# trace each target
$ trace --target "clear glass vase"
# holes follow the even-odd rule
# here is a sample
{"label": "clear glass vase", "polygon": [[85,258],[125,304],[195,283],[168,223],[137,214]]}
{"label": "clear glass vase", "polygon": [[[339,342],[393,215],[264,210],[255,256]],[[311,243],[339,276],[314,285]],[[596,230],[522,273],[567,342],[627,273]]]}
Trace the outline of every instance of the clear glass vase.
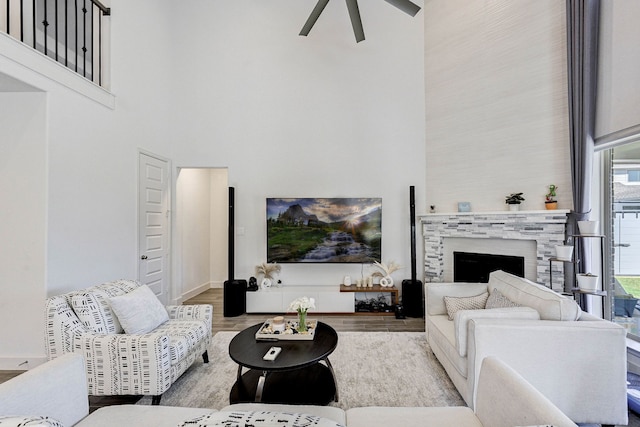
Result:
{"label": "clear glass vase", "polygon": [[307,311],[305,310],[298,310],[298,324],[297,331],[301,333],[303,332],[307,332],[307,323],[306,319],[307,315]]}

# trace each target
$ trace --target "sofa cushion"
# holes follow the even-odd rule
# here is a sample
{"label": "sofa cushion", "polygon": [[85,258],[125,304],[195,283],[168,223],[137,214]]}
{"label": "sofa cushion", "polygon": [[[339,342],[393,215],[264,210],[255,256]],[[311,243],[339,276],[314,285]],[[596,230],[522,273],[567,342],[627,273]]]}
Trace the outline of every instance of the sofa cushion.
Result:
{"label": "sofa cushion", "polygon": [[108,303],[108,296],[99,290],[90,291],[75,293],[70,298],[71,306],[81,322],[91,331],[98,334],[109,334],[122,333],[123,329]]}
{"label": "sofa cushion", "polygon": [[67,298],[69,303],[73,308],[80,321],[90,330],[99,334],[111,334],[124,332],[117,317],[113,312],[109,304],[109,298],[117,296],[124,295],[136,289],[142,285],[139,282],[125,279],[114,280],[79,291],[67,294]]}
{"label": "sofa cushion", "polygon": [[218,411],[189,420],[177,425],[180,427],[198,427],[202,426],[239,427],[251,426],[254,427],[277,427],[281,426],[294,427],[344,427],[343,425],[331,420],[313,415],[294,412],[249,411]]}
{"label": "sofa cushion", "polygon": [[344,410],[338,407],[332,406],[306,405],[279,404],[267,403],[258,403],[252,402],[250,403],[240,403],[232,404],[219,409],[222,411],[254,411],[291,412],[303,413],[329,419],[341,424],[346,424],[346,414]]}
{"label": "sofa cushion", "polygon": [[0,416],[0,427],[65,427],[62,423],[56,419],[45,416]]}
{"label": "sofa cushion", "polygon": [[113,405],[102,407],[94,411],[88,416],[73,427],[103,427],[126,426],[139,427],[143,426],[164,427],[174,427],[186,420],[206,414],[210,413],[214,410],[207,408],[199,408],[177,407],[157,405],[137,405],[128,404],[124,405]]}
{"label": "sofa cushion", "polygon": [[572,321],[577,320],[580,316],[581,311],[576,302],[557,293],[548,288],[525,279],[502,271],[495,271],[490,274],[488,289],[496,289],[512,301],[518,304],[536,309],[539,313],[542,320],[565,320]]}
{"label": "sofa cushion", "polygon": [[144,334],[152,331],[170,318],[165,308],[153,292],[148,286],[144,285],[126,294],[110,298],[109,303],[113,311],[116,315],[124,330],[128,334]]}
{"label": "sofa cushion", "polygon": [[520,307],[521,305],[516,303],[512,301],[501,293],[501,292],[494,288],[490,293],[485,308],[488,309],[503,308],[516,307]]}
{"label": "sofa cushion", "polygon": [[462,357],[467,357],[467,350],[468,322],[473,319],[509,319],[536,320],[540,319],[539,313],[535,309],[528,307],[519,307],[496,308],[481,310],[462,310],[457,312],[454,319],[456,346],[459,355]]}
{"label": "sofa cushion", "polygon": [[179,361],[183,360],[193,349],[206,339],[209,333],[206,322],[202,320],[178,320],[170,319],[153,330],[154,333],[164,334],[168,336],[170,341],[169,348],[172,366]]}
{"label": "sofa cushion", "polygon": [[460,406],[458,407],[414,407],[410,408],[404,407],[360,407],[347,410],[347,422],[349,427],[377,427],[400,426],[443,427],[482,427],[482,425],[474,413],[470,408]]}
{"label": "sofa cushion", "polygon": [[438,315],[434,316],[429,316],[429,322],[428,326],[429,332],[429,342],[432,347],[437,346],[444,354],[447,359],[455,368],[462,377],[466,378],[468,373],[467,358],[460,356],[456,347],[456,342],[454,326],[454,322],[450,321],[446,315]]}
{"label": "sofa cushion", "polygon": [[456,312],[460,310],[477,310],[485,308],[489,293],[485,292],[478,295],[467,297],[459,297],[445,296],[444,299],[449,320],[453,320]]}

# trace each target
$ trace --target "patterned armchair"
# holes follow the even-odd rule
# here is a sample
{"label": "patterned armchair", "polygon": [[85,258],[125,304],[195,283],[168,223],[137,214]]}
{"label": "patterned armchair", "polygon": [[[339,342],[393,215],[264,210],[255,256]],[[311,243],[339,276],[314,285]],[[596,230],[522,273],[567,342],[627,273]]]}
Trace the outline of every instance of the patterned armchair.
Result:
{"label": "patterned armchair", "polygon": [[108,302],[110,298],[128,294],[142,286],[138,281],[118,280],[86,289],[48,298],[46,302],[46,333],[45,344],[47,355],[50,360],[69,352],[83,354],[86,364],[89,395],[153,395],[153,404],[159,404],[161,396],[200,355],[208,364],[208,349],[212,333],[211,329],[213,308],[209,305],[165,306],[169,319],[148,333],[140,334],[126,334]]}

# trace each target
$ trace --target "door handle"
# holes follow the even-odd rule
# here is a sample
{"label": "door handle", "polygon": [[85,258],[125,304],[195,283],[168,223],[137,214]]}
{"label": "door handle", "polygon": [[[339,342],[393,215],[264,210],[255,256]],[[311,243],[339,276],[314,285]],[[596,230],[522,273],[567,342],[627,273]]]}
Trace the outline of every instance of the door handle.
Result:
{"label": "door handle", "polygon": [[141,258],[143,260],[145,260],[149,258],[145,255],[142,255]]}

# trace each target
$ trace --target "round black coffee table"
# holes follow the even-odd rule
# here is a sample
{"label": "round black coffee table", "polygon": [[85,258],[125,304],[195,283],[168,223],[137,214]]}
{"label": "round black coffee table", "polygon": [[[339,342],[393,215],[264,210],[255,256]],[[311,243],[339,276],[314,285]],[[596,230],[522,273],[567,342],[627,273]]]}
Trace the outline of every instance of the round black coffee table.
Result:
{"label": "round black coffee table", "polygon": [[[326,405],[333,400],[338,401],[338,392],[334,372],[328,357],[336,349],[338,338],[336,331],[326,323],[318,322],[313,340],[277,341],[257,341],[255,335],[262,323],[250,327],[237,334],[229,344],[229,356],[239,365],[237,379],[230,393],[230,403],[255,402]],[[272,346],[282,347],[282,351],[274,361],[266,361],[262,358]],[[243,368],[249,368],[243,375]]]}

